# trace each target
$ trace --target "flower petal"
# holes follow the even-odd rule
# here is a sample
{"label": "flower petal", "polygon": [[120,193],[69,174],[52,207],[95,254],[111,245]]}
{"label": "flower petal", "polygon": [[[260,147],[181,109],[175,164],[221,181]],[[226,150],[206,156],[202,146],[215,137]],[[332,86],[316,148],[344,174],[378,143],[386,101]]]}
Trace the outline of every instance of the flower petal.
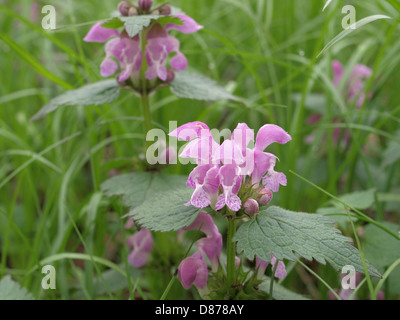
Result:
{"label": "flower petal", "polygon": [[181,19],[183,23],[183,25],[178,25],[170,23],[166,25],[165,29],[168,31],[168,30],[175,29],[183,33],[193,33],[198,31],[204,27],[200,25],[195,21],[195,20],[188,16],[183,14],[178,14],[173,17],[176,17]]}
{"label": "flower petal", "polygon": [[118,31],[114,29],[110,29],[101,27],[102,22],[98,22],[91,28],[86,36],[85,35],[84,41],[89,42],[97,42],[101,43],[106,42],[109,38],[113,37],[117,37],[119,36],[119,32]]}
{"label": "flower petal", "polygon": [[277,125],[267,124],[262,127],[258,132],[255,145],[255,149],[260,150],[258,151],[263,151],[271,144],[276,142],[282,144],[284,144],[291,140],[291,137],[287,132]]}

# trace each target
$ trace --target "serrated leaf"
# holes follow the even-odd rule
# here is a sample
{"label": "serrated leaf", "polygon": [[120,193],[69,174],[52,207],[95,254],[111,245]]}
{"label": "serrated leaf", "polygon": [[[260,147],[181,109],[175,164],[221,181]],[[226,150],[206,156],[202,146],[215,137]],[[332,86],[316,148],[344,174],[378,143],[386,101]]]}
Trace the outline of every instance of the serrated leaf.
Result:
{"label": "serrated leaf", "polygon": [[131,210],[127,216],[131,216],[137,222],[144,227],[153,231],[160,231],[164,232],[171,231],[176,231],[190,225],[195,220],[201,210],[192,206],[184,205],[190,200],[193,190],[187,187],[183,187],[183,188],[156,194],[155,194],[141,205]]}
{"label": "serrated leaf", "polygon": [[101,81],[92,84],[86,85],[77,89],[68,91],[50,101],[35,115],[30,119],[33,121],[40,119],[60,107],[78,105],[83,106],[96,105],[100,105],[111,102],[118,98],[120,91],[120,87],[118,83],[115,79],[109,79]]}
{"label": "serrated leaf", "polygon": [[34,300],[34,298],[31,293],[28,292],[26,288],[21,287],[18,283],[12,280],[11,276],[8,275],[6,276],[0,280],[0,300]]}
{"label": "serrated leaf", "polygon": [[[342,235],[338,229],[332,227],[333,221],[326,217],[316,214],[311,214],[286,210],[273,206],[260,213],[256,218],[245,223],[238,230],[234,238],[237,243],[238,252],[243,251],[247,258],[252,259],[256,255],[265,261],[270,261],[270,254],[273,254],[277,259],[281,260],[286,259],[295,261],[295,253],[308,260],[314,259],[323,264],[327,261],[337,270],[341,270],[344,265],[353,265],[357,271],[364,273],[364,268],[357,249],[349,244],[350,239]],[[380,277],[379,273],[372,265],[367,262],[368,270],[372,276]]]}
{"label": "serrated leaf", "polygon": [[[345,229],[349,222],[349,219],[348,214],[344,209],[342,204],[342,208],[329,207],[323,208],[318,208],[317,213],[328,217],[335,221],[336,224],[343,229]],[[358,220],[356,216],[353,215],[355,214],[350,214],[352,220],[355,222]]]}
{"label": "serrated leaf", "polygon": [[[378,268],[388,266],[396,260],[400,258],[400,240],[397,240],[390,235],[381,229],[373,225],[369,225],[365,227],[365,232],[363,237],[364,241],[363,249],[366,258]],[[395,233],[399,233],[399,226],[388,222],[382,222],[382,226],[383,225]]]}
{"label": "serrated leaf", "polygon": [[[360,191],[342,195],[340,198],[343,201],[354,208],[362,210],[369,208],[373,205],[374,201],[374,196],[376,189],[371,189],[364,191]],[[335,201],[333,201],[333,203],[338,204],[339,207],[343,208],[343,204],[339,204]]]}
{"label": "serrated leaf", "polygon": [[197,100],[211,101],[226,100],[231,100],[243,103],[246,103],[241,99],[233,95],[226,90],[222,87],[217,85],[215,81],[203,75],[184,71],[176,72],[174,81],[170,85],[172,93],[181,98],[185,98]]}
{"label": "serrated leaf", "polygon": [[147,199],[152,199],[160,192],[181,188],[186,185],[187,176],[173,175],[155,174],[147,172],[136,172],[138,173],[133,173],[116,176],[104,182],[101,186],[102,191],[109,197],[117,195],[122,195],[125,206],[132,208],[139,206]]}

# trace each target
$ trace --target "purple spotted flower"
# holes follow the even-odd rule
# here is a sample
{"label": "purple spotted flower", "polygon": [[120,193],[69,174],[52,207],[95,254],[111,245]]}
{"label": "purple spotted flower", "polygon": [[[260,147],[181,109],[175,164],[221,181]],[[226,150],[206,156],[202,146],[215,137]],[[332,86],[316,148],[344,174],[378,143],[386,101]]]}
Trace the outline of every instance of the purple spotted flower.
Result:
{"label": "purple spotted flower", "polygon": [[[220,145],[215,141],[207,125],[200,122],[193,122],[181,126],[169,134],[181,140],[189,141],[179,156],[186,158],[192,158],[198,166],[190,173],[187,185],[195,189],[189,204],[199,208],[211,207],[218,211],[227,206],[231,211],[238,212],[242,207],[243,203],[239,196],[239,191],[246,181],[250,179],[254,188],[269,189],[274,192],[278,191],[280,185],[286,185],[286,175],[275,170],[277,156],[263,151],[274,142],[284,144],[291,140],[290,135],[281,128],[275,125],[265,125],[259,131],[255,140],[254,131],[243,123],[238,124],[230,139],[227,139]],[[254,148],[249,147],[254,141]],[[257,194],[258,199],[262,196]]]}
{"label": "purple spotted flower", "polygon": [[140,268],[146,264],[153,245],[153,238],[152,233],[147,229],[143,228],[132,236],[127,238],[127,243],[128,247],[132,250],[128,257],[128,261],[136,268]]}
{"label": "purple spotted flower", "polygon": [[[94,25],[84,39],[87,42],[98,42],[102,43],[107,42],[105,46],[106,56],[101,65],[101,76],[106,77],[111,76],[119,70],[117,80],[122,83],[130,79],[134,85],[138,80],[143,60],[140,37],[137,35],[130,38],[125,30],[121,32],[112,29],[102,28],[101,22]],[[173,72],[167,68],[167,61],[170,54],[175,54],[170,60],[171,67],[176,70],[185,70],[188,64],[186,58],[180,51],[180,41],[167,33],[173,29],[185,33],[193,33],[203,28],[191,18],[183,14],[179,14],[174,16],[178,18],[184,23],[180,25],[169,23],[164,27],[155,22],[147,33],[147,44],[145,52],[145,56],[148,68],[147,69],[145,75],[148,80],[159,78],[163,81],[169,81],[173,76]],[[120,4],[119,9],[122,15],[136,15],[135,7],[126,0]],[[152,1],[143,0],[138,4],[143,12],[148,12],[152,6]]]}

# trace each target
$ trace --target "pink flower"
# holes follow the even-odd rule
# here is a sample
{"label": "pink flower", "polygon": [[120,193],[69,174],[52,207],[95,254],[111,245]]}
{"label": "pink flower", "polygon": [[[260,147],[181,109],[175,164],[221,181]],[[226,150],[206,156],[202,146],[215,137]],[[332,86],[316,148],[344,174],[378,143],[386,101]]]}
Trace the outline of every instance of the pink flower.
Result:
{"label": "pink flower", "polygon": [[200,230],[208,236],[197,241],[197,246],[200,252],[206,255],[210,261],[212,268],[213,272],[216,272],[218,269],[223,243],[222,239],[222,235],[219,233],[218,229],[210,215],[203,211],[202,211],[193,223],[189,226],[183,229],[184,231],[191,230]]}
{"label": "pink flower", "polygon": [[[264,261],[260,259],[256,256],[256,262],[257,278],[261,280],[263,276],[267,267],[271,263],[272,268],[274,271],[277,260],[271,253],[271,262],[267,262]],[[275,273],[275,277],[279,279],[283,279],[287,274],[285,267],[285,264],[281,261],[279,261]]]}
{"label": "pink flower", "polygon": [[[226,206],[231,210],[237,212],[242,208],[242,202],[238,194],[247,175],[251,177],[254,188],[258,188],[261,181],[266,188],[275,192],[279,191],[279,186],[287,184],[285,175],[274,170],[277,158],[274,154],[263,152],[269,145],[276,142],[284,144],[291,140],[290,135],[281,128],[275,125],[265,125],[258,131],[254,149],[249,148],[250,143],[254,140],[254,131],[244,123],[239,123],[232,135],[231,139],[227,139],[220,145],[215,141],[208,126],[200,122],[192,122],[181,126],[170,133],[170,136],[174,136],[181,140],[190,141],[179,156],[186,158],[193,158],[198,165],[190,174],[187,185],[195,189],[189,204],[199,208],[204,208],[210,206],[216,210],[220,210]],[[223,191],[219,195],[219,190]]]}
{"label": "pink flower", "polygon": [[127,246],[133,251],[128,255],[128,260],[135,268],[139,268],[145,265],[151,251],[153,244],[153,238],[152,233],[147,229],[143,228],[132,236],[127,238]]}
{"label": "pink flower", "polygon": [[[131,38],[124,30],[120,33],[116,30],[101,27],[102,22],[94,25],[84,39],[87,42],[98,42],[103,43],[112,38],[105,46],[106,56],[101,66],[101,75],[104,77],[112,76],[118,69],[120,73],[117,78],[119,82],[124,82],[130,78],[134,83],[138,79],[143,60],[139,34]],[[197,24],[193,19],[185,15],[175,15],[182,20],[183,25],[167,24],[165,28],[156,22],[148,32],[147,37],[147,45],[145,53],[148,66],[146,73],[146,78],[150,80],[159,77],[163,82],[171,78],[171,73],[167,68],[167,58],[172,52],[177,54],[169,60],[171,65],[175,70],[185,70],[187,67],[187,59],[179,50],[180,45],[179,40],[172,36],[168,35],[168,30],[175,29],[184,33],[192,33],[199,30],[203,27]],[[153,2],[148,0],[142,0],[139,5],[143,11],[149,11]],[[124,2],[120,4],[120,11],[129,15],[128,11],[132,9],[129,3]]]}
{"label": "pink flower", "polygon": [[187,183],[188,186],[194,188],[195,190],[191,197],[190,204],[198,208],[204,208],[212,205],[214,206],[217,200],[219,187],[219,167],[212,165],[198,165],[190,174]]}
{"label": "pink flower", "polygon": [[204,260],[203,254],[197,251],[196,253],[182,261],[178,268],[178,276],[181,283],[183,287],[187,290],[194,284],[198,289],[204,289],[207,287],[208,275],[208,270],[207,265]]}
{"label": "pink flower", "polygon": [[242,178],[239,174],[240,170],[238,166],[234,164],[229,164],[221,167],[219,172],[220,182],[223,192],[218,198],[215,208],[216,210],[220,210],[226,205],[233,211],[239,211],[241,207],[241,200],[237,194],[241,186]]}

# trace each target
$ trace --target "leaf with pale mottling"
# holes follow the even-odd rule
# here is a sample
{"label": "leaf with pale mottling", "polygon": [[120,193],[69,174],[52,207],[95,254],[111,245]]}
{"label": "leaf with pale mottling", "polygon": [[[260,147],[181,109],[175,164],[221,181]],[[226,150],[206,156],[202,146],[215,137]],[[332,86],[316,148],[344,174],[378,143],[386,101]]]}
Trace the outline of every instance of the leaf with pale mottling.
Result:
{"label": "leaf with pale mottling", "polygon": [[51,100],[43,107],[42,107],[38,113],[32,117],[32,121],[40,119],[59,108],[59,107],[81,105],[79,106],[100,105],[109,103],[117,99],[120,94],[120,87],[118,83],[115,79],[109,79],[86,85],[74,90],[67,91],[59,96]]}
{"label": "leaf with pale mottling", "polygon": [[26,288],[19,286],[21,285],[13,280],[12,280],[11,276],[8,275],[6,276],[0,280],[0,300],[34,300],[34,298],[31,293],[28,292]]}
{"label": "leaf with pale mottling", "polygon": [[163,232],[179,230],[190,225],[195,220],[201,210],[192,206],[186,206],[193,192],[193,189],[186,187],[156,194],[147,200],[143,202],[143,204],[131,210],[127,216],[131,217],[142,226],[153,231],[161,231]]}

